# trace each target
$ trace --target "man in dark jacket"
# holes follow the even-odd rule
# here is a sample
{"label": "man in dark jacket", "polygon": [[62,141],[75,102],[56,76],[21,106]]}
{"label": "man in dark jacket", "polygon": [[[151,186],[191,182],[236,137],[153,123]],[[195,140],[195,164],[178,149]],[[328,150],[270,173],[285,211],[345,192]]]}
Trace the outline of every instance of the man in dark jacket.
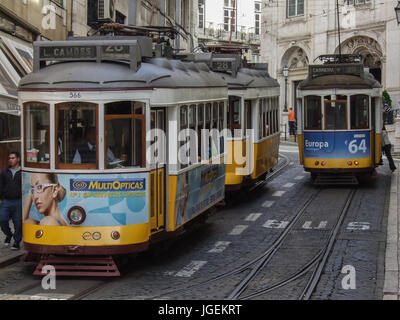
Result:
{"label": "man in dark jacket", "polygon": [[[8,161],[9,167],[4,169],[1,173],[0,178],[0,198],[3,200],[0,207],[0,223],[1,229],[6,236],[4,244],[7,246],[10,244],[12,236],[14,239],[14,243],[11,250],[20,250],[20,243],[22,239],[22,208],[21,179],[20,156],[18,152],[11,152],[8,157]],[[12,219],[14,226],[14,234],[12,234],[9,224],[9,219]]]}

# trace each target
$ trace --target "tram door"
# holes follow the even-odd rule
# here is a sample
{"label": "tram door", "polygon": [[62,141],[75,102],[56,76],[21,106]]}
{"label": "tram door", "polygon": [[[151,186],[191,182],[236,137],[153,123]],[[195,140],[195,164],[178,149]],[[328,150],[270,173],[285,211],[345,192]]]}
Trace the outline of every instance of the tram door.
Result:
{"label": "tram door", "polygon": [[[155,168],[150,173],[150,196],[151,200],[150,205],[150,217],[151,231],[155,232],[165,228],[165,167],[166,141],[159,135],[153,135],[151,136],[154,153],[153,163],[155,164]],[[151,108],[151,129],[158,129],[165,133],[165,109],[157,108]]]}

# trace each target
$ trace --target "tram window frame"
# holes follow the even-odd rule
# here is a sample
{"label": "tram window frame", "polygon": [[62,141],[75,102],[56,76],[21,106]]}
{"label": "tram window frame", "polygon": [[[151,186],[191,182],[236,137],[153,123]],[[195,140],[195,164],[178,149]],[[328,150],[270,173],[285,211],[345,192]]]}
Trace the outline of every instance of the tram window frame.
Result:
{"label": "tram window frame", "polygon": [[[99,169],[99,147],[100,149],[99,140],[99,105],[95,103],[91,102],[79,101],[68,101],[55,104],[55,130],[58,141],[59,121],[59,111],[67,109],[66,106],[76,104],[84,104],[86,107],[77,107],[78,110],[91,110],[87,107],[94,107],[95,116],[94,114],[96,134],[96,163],[83,163],[85,164],[72,163],[73,159],[73,155],[70,163],[61,163],[60,161],[58,152],[56,152],[55,161],[56,159],[56,169]],[[65,137],[63,136],[64,140],[62,140],[64,152],[66,152],[66,146]],[[78,144],[74,147],[77,148]]]}
{"label": "tram window frame", "polygon": [[[131,137],[131,146],[125,149],[126,153],[122,151],[123,145],[114,145],[122,148],[118,151],[116,149],[112,150],[115,158],[126,161],[121,163],[123,169],[142,168],[146,168],[146,118],[145,114],[142,114],[146,103],[139,101],[122,100],[124,101],[115,101],[104,104],[104,144],[103,148],[104,156],[104,168],[108,170],[115,169],[112,164],[108,164],[107,154],[108,152],[108,148],[113,149],[108,142],[108,121],[129,120],[131,121],[131,130],[127,140],[128,144]],[[150,114],[150,129],[154,128],[157,121],[157,112],[151,111]],[[126,113],[122,113],[118,108],[118,107],[126,111]],[[135,120],[140,121],[140,127],[136,124]],[[136,164],[129,165],[125,162],[128,161]],[[140,131],[141,139],[136,139]],[[108,110],[112,107],[116,108],[113,110]],[[125,106],[124,104],[129,104],[129,106]],[[117,104],[123,104],[121,106]]]}
{"label": "tram window frame", "polygon": [[[369,129],[370,127],[370,107],[369,96],[364,94],[359,94],[357,95],[351,95],[350,98],[350,128],[351,130],[364,129]],[[357,119],[353,118],[357,115],[357,111],[356,109],[358,106],[358,98],[365,99],[366,99],[367,103],[366,108],[366,118],[364,122],[367,124],[363,126],[358,126],[352,124],[354,124],[353,119],[354,121]],[[355,105],[352,104],[355,103]]]}
{"label": "tram window frame", "polygon": [[251,114],[252,108],[252,101],[250,100],[245,100],[244,103],[244,112],[245,118],[244,125],[245,135],[247,135],[246,129],[251,129],[253,128],[252,123],[252,112]]}
{"label": "tram window frame", "polygon": [[[348,122],[348,115],[347,108],[348,110],[347,100],[337,99],[333,99],[335,100],[324,100],[324,110],[325,118],[324,120],[325,130],[348,130],[348,125],[347,120]],[[330,104],[331,103],[344,103],[345,108],[344,113],[343,113],[345,117],[344,121],[341,121],[341,119],[337,119],[340,121],[336,121],[336,117],[338,113],[337,109],[336,111],[335,109],[335,124],[340,124],[344,123],[344,127],[338,127],[337,125],[333,128],[328,128],[328,104]]]}
{"label": "tram window frame", "polygon": [[[24,142],[23,146],[24,154],[24,166],[29,167],[35,168],[50,169],[50,165],[52,157],[51,158],[50,141],[50,125],[51,121],[50,114],[50,104],[38,101],[30,101],[23,104],[24,114],[24,125],[23,132]],[[47,108],[48,116],[48,125],[47,130],[48,138],[48,146],[49,158],[48,162],[32,161],[28,161],[28,154],[27,145],[26,145],[28,141],[27,136],[27,129],[31,126],[28,126],[27,121],[29,121],[31,117],[28,117],[28,108],[30,105],[34,105],[42,107]],[[29,150],[38,150],[35,157],[39,157],[39,150],[32,146]]]}
{"label": "tram window frame", "polygon": [[[304,97],[304,130],[322,130],[322,109],[321,96],[311,95]],[[314,99],[318,102],[318,106],[317,107],[319,110],[319,117],[316,118],[319,119],[319,126],[308,126],[308,98],[310,98]],[[318,124],[318,119],[317,122]]]}

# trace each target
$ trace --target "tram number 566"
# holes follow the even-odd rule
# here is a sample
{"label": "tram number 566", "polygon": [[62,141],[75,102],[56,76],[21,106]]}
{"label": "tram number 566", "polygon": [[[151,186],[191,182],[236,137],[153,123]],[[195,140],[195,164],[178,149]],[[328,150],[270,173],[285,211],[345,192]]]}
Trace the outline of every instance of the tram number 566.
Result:
{"label": "tram number 566", "polygon": [[359,144],[358,144],[356,139],[353,140],[352,139],[348,145],[348,149],[350,153],[355,154],[360,150],[364,153],[366,153],[367,149],[366,144],[366,140],[364,139],[363,138]]}
{"label": "tram number 566", "polygon": [[82,97],[80,92],[69,92],[69,98],[74,99],[80,99]]}

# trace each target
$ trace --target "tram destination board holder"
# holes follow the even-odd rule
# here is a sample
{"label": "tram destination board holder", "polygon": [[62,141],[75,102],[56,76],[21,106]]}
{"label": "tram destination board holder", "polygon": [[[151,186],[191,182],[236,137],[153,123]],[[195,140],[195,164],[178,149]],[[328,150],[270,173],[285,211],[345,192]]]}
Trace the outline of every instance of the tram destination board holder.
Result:
{"label": "tram destination board holder", "polygon": [[332,75],[350,75],[358,77],[362,77],[364,70],[363,64],[324,64],[322,65],[309,65],[309,74],[311,79],[313,79],[321,76]]}
{"label": "tram destination board holder", "polygon": [[33,43],[34,55],[34,72],[38,71],[42,68],[46,66],[46,62],[77,61],[95,61],[99,63],[103,61],[125,61],[129,62],[131,70],[136,72],[142,61],[142,57],[152,57],[152,42],[150,38],[147,39],[143,38],[139,40],[108,40],[82,41],[78,40],[58,41],[47,42],[43,41],[38,41]]}

